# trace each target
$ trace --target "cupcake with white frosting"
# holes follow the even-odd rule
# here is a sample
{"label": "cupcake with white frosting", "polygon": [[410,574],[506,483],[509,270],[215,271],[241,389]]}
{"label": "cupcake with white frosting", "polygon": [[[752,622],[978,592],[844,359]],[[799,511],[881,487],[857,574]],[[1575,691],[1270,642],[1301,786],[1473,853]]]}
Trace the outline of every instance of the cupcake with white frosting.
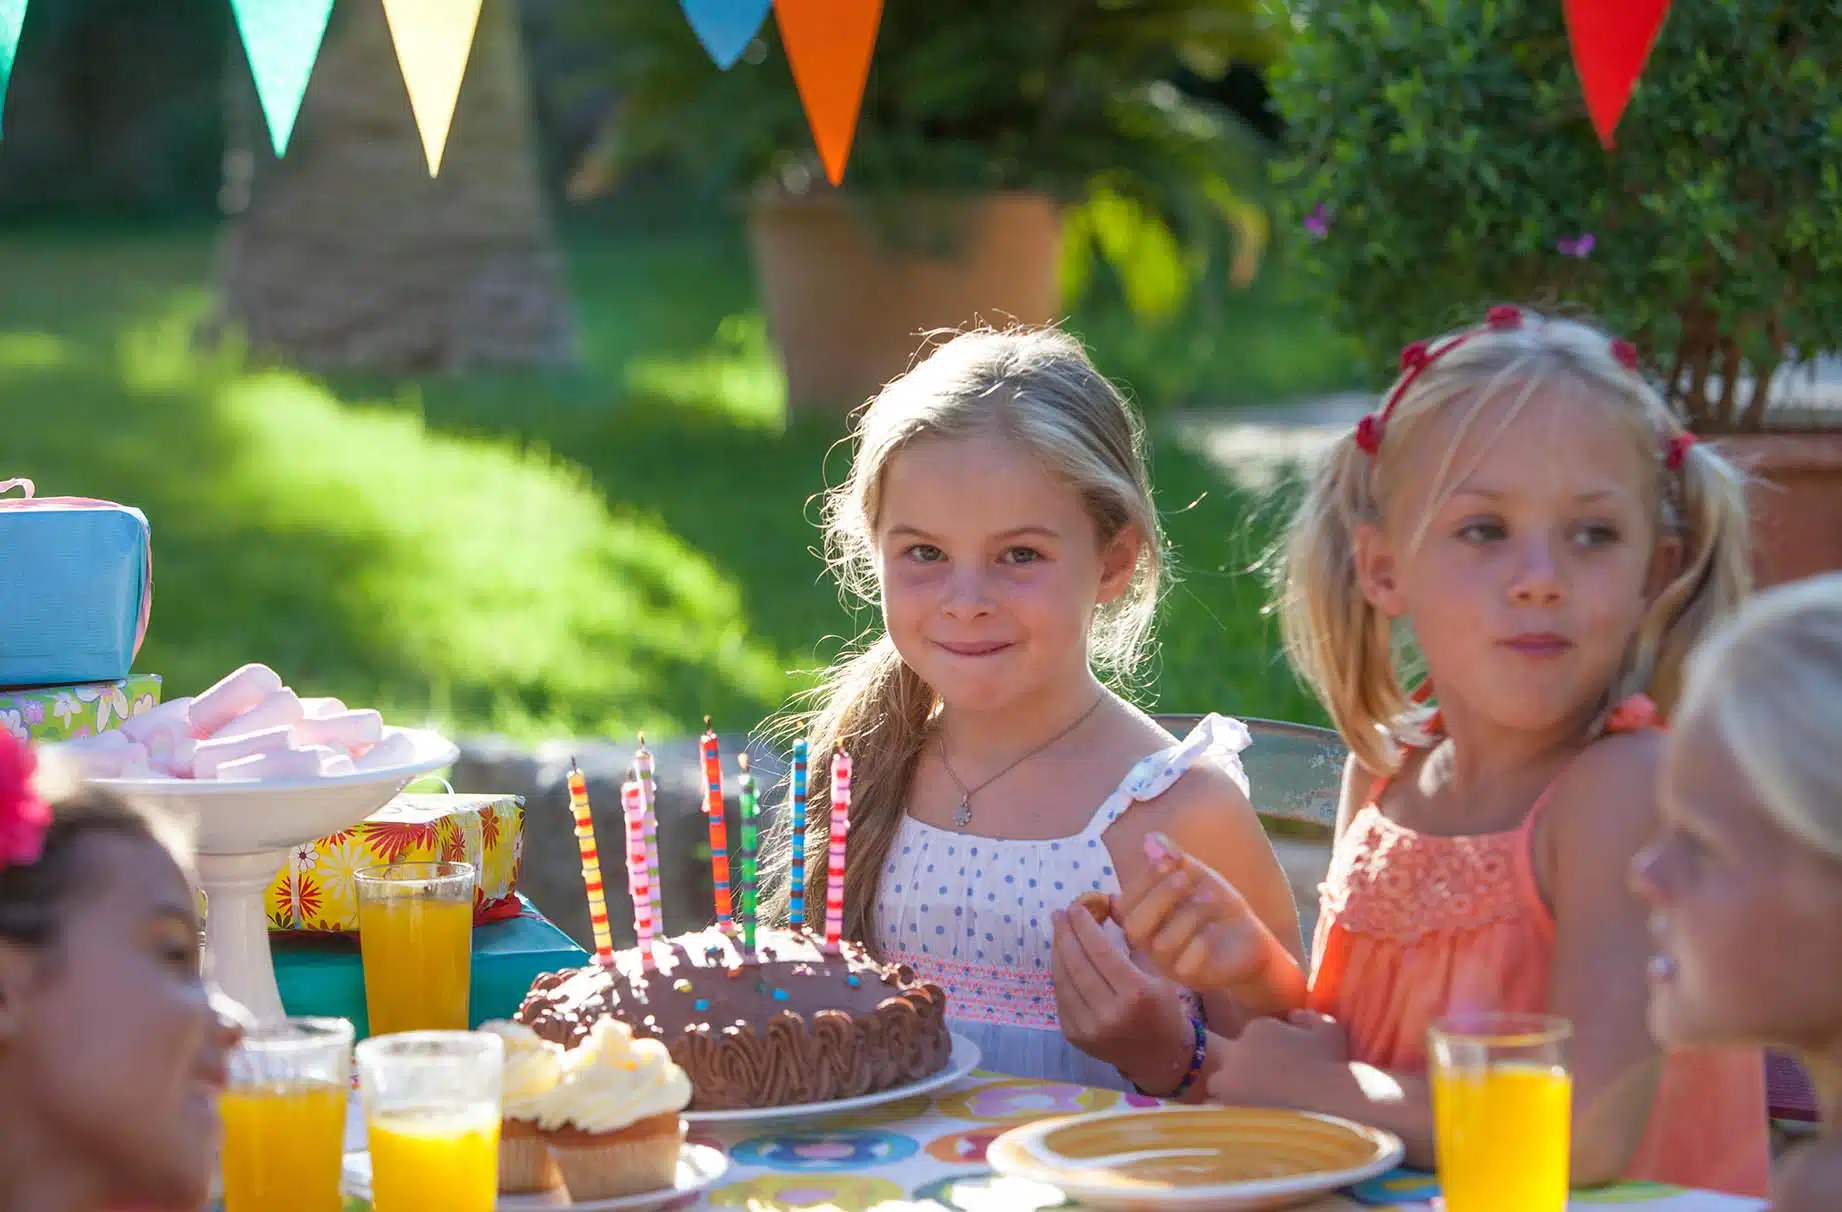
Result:
{"label": "cupcake with white frosting", "polygon": [[548,1191],[562,1184],[562,1178],[537,1122],[541,1100],[553,1091],[563,1075],[563,1050],[520,1024],[507,1021],[484,1022],[479,1029],[497,1036],[504,1042],[502,1117],[499,1142],[498,1191],[505,1195]]}
{"label": "cupcake with white frosting", "polygon": [[553,1089],[537,1100],[537,1120],[574,1201],[609,1199],[659,1190],[672,1186],[685,1130],[680,1115],[691,1099],[691,1082],[658,1040],[636,1040],[626,1023],[608,1017],[597,1022],[586,1039],[563,1056],[563,1076]]}

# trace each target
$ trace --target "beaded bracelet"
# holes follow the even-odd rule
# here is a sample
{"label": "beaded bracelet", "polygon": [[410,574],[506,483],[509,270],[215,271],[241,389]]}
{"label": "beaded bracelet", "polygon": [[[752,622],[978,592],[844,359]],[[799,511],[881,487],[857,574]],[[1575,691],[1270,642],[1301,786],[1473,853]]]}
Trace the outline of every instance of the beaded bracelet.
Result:
{"label": "beaded bracelet", "polygon": [[1134,1090],[1141,1096],[1174,1100],[1181,1098],[1202,1074],[1206,1056],[1208,1036],[1205,1020],[1202,1011],[1198,1008],[1190,1013],[1190,1022],[1194,1035],[1193,1049],[1189,1064],[1182,1078],[1174,1090],[1164,1095],[1156,1095],[1133,1083]]}

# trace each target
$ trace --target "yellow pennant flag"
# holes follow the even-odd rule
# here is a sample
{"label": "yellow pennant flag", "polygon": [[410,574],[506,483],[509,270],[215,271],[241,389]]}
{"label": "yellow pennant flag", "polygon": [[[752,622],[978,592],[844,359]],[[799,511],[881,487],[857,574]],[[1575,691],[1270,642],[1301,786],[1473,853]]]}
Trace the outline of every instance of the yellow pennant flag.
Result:
{"label": "yellow pennant flag", "polygon": [[478,24],[482,0],[382,0],[432,177],[438,175],[465,71]]}

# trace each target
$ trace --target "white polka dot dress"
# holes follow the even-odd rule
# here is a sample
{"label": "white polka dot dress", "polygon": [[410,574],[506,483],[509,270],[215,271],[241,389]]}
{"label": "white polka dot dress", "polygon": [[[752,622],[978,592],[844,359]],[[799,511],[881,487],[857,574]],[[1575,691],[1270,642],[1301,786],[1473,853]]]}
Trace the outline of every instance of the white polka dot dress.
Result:
{"label": "white polka dot dress", "polygon": [[[1115,1069],[1080,1052],[1060,1032],[1050,971],[1053,913],[1086,892],[1120,892],[1114,859],[1102,837],[1108,827],[1135,804],[1161,796],[1198,758],[1207,755],[1247,788],[1239,756],[1250,740],[1245,724],[1210,714],[1181,742],[1142,759],[1078,834],[1054,840],[1014,841],[945,830],[905,817],[878,883],[877,932],[882,954],[947,989],[950,1028],[979,1045],[985,1070],[1122,1089],[1128,1084]],[[1105,929],[1123,947],[1123,934],[1110,922]]]}

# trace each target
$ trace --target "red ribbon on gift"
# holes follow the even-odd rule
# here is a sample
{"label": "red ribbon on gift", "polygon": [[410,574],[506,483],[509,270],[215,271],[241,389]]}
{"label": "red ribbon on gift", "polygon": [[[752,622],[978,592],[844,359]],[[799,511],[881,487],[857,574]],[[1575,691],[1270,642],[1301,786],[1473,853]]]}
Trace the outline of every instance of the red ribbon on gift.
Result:
{"label": "red ribbon on gift", "polygon": [[1660,32],[1671,0],[1563,0],[1573,58],[1593,125],[1603,146],[1609,150],[1614,146],[1613,134]]}

